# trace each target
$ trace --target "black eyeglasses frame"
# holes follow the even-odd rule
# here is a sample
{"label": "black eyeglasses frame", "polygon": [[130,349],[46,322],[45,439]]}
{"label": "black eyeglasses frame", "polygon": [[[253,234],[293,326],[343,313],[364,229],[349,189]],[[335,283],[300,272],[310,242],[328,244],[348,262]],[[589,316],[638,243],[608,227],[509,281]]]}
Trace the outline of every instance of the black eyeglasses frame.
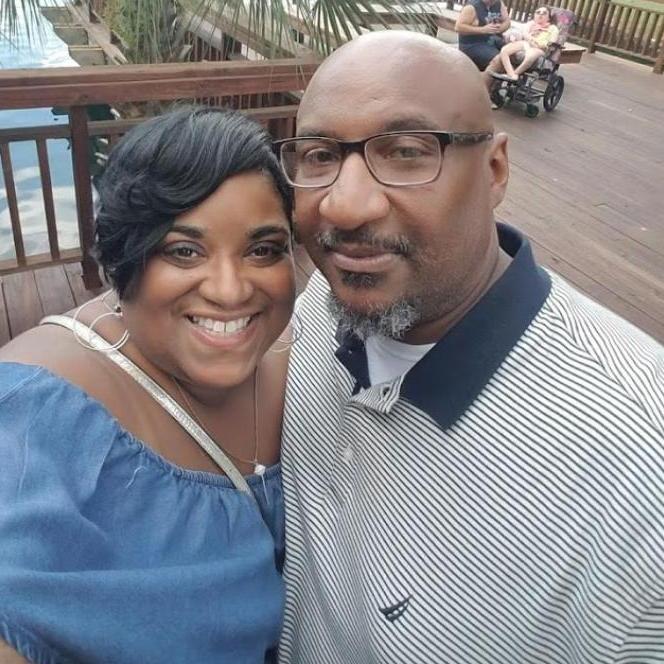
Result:
{"label": "black eyeglasses frame", "polygon": [[[402,130],[375,134],[358,141],[342,141],[333,137],[317,136],[301,136],[273,141],[273,148],[278,155],[286,178],[291,186],[303,189],[318,189],[332,186],[338,178],[341,171],[341,165],[349,153],[359,152],[363,157],[367,167],[376,181],[385,186],[401,187],[420,186],[431,183],[438,178],[441,170],[445,147],[449,145],[475,145],[485,141],[492,140],[494,136],[494,132],[452,132],[437,130]],[[439,142],[441,150],[438,170],[432,178],[422,182],[402,184],[384,183],[375,173],[366,155],[366,144],[374,139],[388,136],[409,135],[423,135],[423,134],[435,136]],[[341,157],[341,163],[335,177],[330,183],[323,185],[304,185],[293,182],[288,175],[283,163],[282,150],[284,144],[290,144],[303,140],[318,140],[330,141],[339,146]]]}

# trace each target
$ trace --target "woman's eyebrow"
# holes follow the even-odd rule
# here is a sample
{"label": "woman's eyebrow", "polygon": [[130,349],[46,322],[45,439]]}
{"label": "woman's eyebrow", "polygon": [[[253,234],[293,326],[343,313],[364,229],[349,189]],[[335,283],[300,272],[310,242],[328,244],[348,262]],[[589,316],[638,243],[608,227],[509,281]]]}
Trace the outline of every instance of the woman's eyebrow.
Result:
{"label": "woman's eyebrow", "polygon": [[284,225],[279,225],[273,224],[263,226],[250,230],[247,235],[248,239],[256,241],[263,238],[263,237],[275,234],[288,235],[289,231],[288,227]]}
{"label": "woman's eyebrow", "polygon": [[169,233],[172,232],[179,233],[188,237],[192,239],[203,239],[205,235],[204,230],[198,227],[194,226],[178,224],[175,224],[170,228]]}

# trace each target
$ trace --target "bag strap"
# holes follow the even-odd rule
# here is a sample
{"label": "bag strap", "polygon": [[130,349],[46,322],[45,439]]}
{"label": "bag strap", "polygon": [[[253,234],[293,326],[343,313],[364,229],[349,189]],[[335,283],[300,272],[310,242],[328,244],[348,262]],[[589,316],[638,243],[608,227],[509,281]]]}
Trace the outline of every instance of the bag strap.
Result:
{"label": "bag strap", "polygon": [[114,348],[102,337],[86,325],[68,316],[60,315],[52,315],[41,319],[40,324],[53,324],[67,328],[83,339],[91,346],[96,349],[104,352],[106,356],[144,388],[161,407],[178,422],[196,442],[227,476],[238,490],[247,495],[256,503],[255,497],[242,473],[236,467],[232,461],[194,419],[160,386],[138,366],[123,354]]}

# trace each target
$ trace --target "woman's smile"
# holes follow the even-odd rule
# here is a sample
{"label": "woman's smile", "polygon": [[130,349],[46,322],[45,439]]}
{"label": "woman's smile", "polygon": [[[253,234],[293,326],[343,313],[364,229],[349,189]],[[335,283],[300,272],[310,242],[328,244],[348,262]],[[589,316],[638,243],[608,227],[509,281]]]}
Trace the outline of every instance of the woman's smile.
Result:
{"label": "woman's smile", "polygon": [[193,330],[193,334],[198,341],[217,348],[236,349],[249,341],[253,341],[257,326],[257,320],[261,314],[256,314],[227,320],[222,320],[215,318],[192,316],[185,317]]}
{"label": "woman's smile", "polygon": [[271,180],[259,171],[236,175],[225,181],[205,200],[177,218],[146,267],[135,296],[124,303],[124,318],[133,338],[139,342],[142,355],[168,373],[190,384],[215,392],[242,384],[252,376],[260,359],[287,326],[292,310],[294,291],[289,222],[281,200]]}

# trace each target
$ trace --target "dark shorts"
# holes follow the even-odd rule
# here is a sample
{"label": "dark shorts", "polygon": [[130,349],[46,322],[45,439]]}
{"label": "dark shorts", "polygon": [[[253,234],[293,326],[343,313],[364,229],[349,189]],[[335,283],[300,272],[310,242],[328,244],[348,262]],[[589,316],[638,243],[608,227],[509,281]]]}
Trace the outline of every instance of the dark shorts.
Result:
{"label": "dark shorts", "polygon": [[488,65],[494,57],[500,53],[500,49],[494,43],[483,43],[463,45],[459,44],[459,49],[473,61],[480,71],[483,71]]}

